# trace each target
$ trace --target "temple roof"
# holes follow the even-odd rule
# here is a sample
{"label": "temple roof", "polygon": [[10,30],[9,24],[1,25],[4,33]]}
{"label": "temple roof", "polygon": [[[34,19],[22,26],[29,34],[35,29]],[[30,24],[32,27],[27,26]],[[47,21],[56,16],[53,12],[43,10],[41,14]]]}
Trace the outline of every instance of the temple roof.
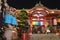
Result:
{"label": "temple roof", "polygon": [[43,4],[39,1],[40,2],[36,4],[35,7],[43,7]]}

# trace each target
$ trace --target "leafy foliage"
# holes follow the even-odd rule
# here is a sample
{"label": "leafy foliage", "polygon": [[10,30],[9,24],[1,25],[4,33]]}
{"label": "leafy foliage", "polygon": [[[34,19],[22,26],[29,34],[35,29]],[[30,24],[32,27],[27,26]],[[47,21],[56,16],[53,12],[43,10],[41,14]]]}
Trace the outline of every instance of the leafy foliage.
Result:
{"label": "leafy foliage", "polygon": [[18,25],[19,27],[20,25],[20,29],[23,31],[27,31],[27,27],[29,26],[27,19],[28,21],[28,15],[26,11],[25,10],[21,10],[19,16],[18,14],[18,18],[20,21]]}

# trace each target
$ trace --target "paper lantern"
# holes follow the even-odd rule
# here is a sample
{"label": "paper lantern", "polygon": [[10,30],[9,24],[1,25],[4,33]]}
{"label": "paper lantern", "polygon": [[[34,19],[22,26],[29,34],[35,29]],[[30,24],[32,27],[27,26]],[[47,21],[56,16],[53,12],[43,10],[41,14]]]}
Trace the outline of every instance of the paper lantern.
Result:
{"label": "paper lantern", "polygon": [[32,21],[32,25],[38,25],[38,22],[34,21],[33,23]]}
{"label": "paper lantern", "polygon": [[31,23],[33,24],[31,25],[40,25],[40,22],[36,21],[38,22],[35,21]]}
{"label": "paper lantern", "polygon": [[33,24],[31,25],[44,25],[44,23],[42,22],[35,21],[31,23]]}
{"label": "paper lantern", "polygon": [[41,25],[39,21],[38,24],[39,25]]}

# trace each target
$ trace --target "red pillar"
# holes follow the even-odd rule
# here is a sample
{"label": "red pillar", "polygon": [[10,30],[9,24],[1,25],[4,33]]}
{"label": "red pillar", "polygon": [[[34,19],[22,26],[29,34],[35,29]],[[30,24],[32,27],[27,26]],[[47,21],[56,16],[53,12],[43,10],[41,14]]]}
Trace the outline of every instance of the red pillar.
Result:
{"label": "red pillar", "polygon": [[28,35],[31,36],[32,34],[32,26],[30,25],[29,31]]}
{"label": "red pillar", "polygon": [[22,40],[28,40],[28,35],[26,33],[22,33]]}
{"label": "red pillar", "polygon": [[50,24],[52,27],[52,16],[50,19]]}
{"label": "red pillar", "polygon": [[31,36],[32,34],[32,17],[30,17],[30,26],[28,31],[29,31],[28,35]]}
{"label": "red pillar", "polygon": [[46,17],[44,17],[44,23],[45,31],[46,33],[47,28]]}

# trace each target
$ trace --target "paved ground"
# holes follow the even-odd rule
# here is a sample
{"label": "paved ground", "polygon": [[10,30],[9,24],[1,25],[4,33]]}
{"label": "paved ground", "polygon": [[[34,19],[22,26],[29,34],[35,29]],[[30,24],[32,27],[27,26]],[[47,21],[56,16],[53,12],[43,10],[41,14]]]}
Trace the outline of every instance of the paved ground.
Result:
{"label": "paved ground", "polygon": [[58,36],[54,34],[33,34],[30,39],[31,40],[60,40],[60,36]]}
{"label": "paved ground", "polygon": [[[60,36],[58,36],[55,34],[33,34],[30,38],[29,40],[60,40]],[[19,40],[21,40],[20,38]],[[0,40],[1,40],[1,39],[0,38]]]}

